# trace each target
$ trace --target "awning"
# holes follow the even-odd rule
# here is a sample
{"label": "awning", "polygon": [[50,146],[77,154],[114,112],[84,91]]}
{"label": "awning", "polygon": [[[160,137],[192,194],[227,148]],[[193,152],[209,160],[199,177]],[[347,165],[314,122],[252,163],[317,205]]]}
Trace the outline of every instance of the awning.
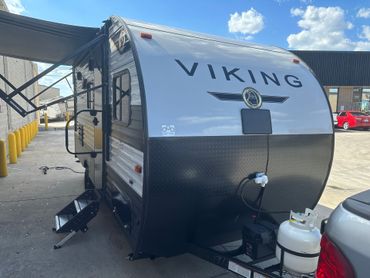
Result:
{"label": "awning", "polygon": [[[71,54],[80,47],[93,39],[99,30],[98,28],[82,27],[63,24],[41,20],[0,11],[0,55],[8,56],[18,58],[35,61],[50,63],[56,63]],[[70,61],[66,64],[70,64],[74,61]]]}

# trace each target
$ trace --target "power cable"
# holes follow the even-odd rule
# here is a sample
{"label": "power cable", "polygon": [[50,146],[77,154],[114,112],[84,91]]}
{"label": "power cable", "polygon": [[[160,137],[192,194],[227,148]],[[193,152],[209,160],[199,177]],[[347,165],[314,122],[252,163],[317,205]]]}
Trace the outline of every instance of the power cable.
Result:
{"label": "power cable", "polygon": [[45,176],[49,170],[69,170],[73,172],[73,173],[80,174],[84,174],[84,172],[77,171],[69,167],[63,166],[56,166],[50,167],[46,166],[42,166],[38,169],[42,171]]}

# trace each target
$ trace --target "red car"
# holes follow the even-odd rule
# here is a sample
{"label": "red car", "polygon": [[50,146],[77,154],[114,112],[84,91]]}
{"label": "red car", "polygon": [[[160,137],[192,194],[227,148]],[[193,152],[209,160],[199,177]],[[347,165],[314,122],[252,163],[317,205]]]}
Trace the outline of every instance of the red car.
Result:
{"label": "red car", "polygon": [[366,129],[366,130],[370,128],[370,116],[364,113],[356,111],[343,111],[338,114],[337,119],[338,123],[337,125],[342,128],[346,130],[350,128],[361,128]]}

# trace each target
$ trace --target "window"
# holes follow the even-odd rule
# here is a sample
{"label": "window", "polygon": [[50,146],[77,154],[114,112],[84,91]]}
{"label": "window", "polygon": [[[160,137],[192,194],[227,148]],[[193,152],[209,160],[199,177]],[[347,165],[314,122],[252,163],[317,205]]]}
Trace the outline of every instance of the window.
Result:
{"label": "window", "polygon": [[339,88],[329,88],[329,94],[338,94],[339,90]]}
{"label": "window", "polygon": [[113,116],[114,120],[120,121],[128,126],[131,120],[131,79],[129,70],[126,69],[118,75],[113,78]]}
{"label": "window", "polygon": [[342,112],[338,115],[341,116],[346,116],[346,112]]}
{"label": "window", "polygon": [[86,95],[87,108],[90,109],[92,108],[91,104],[95,102],[94,101],[92,98],[93,91],[92,93],[91,89],[93,86],[94,85],[90,82],[87,82],[86,87],[87,90]]}
{"label": "window", "polygon": [[360,112],[352,112],[350,113],[354,116],[368,116],[364,113]]}
{"label": "window", "polygon": [[361,110],[367,112],[369,112],[370,110],[370,88],[363,88],[362,91],[362,99]]}

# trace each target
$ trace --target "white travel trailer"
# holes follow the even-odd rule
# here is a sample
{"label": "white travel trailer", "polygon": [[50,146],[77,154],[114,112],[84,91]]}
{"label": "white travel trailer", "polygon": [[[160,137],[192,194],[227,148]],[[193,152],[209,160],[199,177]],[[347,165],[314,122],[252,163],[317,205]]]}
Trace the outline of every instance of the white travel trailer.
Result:
{"label": "white travel trailer", "polygon": [[[334,138],[331,113],[326,96],[311,70],[293,54],[283,49],[236,41],[114,17],[107,20],[101,30],[90,31],[90,40],[84,48],[78,48],[75,55],[62,61],[73,65],[75,121],[75,153],[86,169],[85,181],[87,188],[97,189],[108,202],[123,227],[132,247],[132,259],[144,257],[170,256],[186,252],[192,252],[206,259],[237,272],[232,260],[217,261],[211,258],[221,256],[205,248],[244,238],[240,250],[256,259],[261,257],[258,243],[250,251],[243,242],[251,242],[251,235],[260,236],[259,232],[253,233],[257,220],[268,224],[260,224],[272,234],[276,227],[288,217],[290,210],[299,211],[316,206],[326,184],[333,156]],[[74,201],[80,204],[80,208],[63,210],[56,217],[56,232],[77,231],[68,226],[86,208],[80,203],[89,197],[81,196]],[[260,251],[265,255],[270,255],[270,251]],[[90,203],[98,198],[91,195]]]}

